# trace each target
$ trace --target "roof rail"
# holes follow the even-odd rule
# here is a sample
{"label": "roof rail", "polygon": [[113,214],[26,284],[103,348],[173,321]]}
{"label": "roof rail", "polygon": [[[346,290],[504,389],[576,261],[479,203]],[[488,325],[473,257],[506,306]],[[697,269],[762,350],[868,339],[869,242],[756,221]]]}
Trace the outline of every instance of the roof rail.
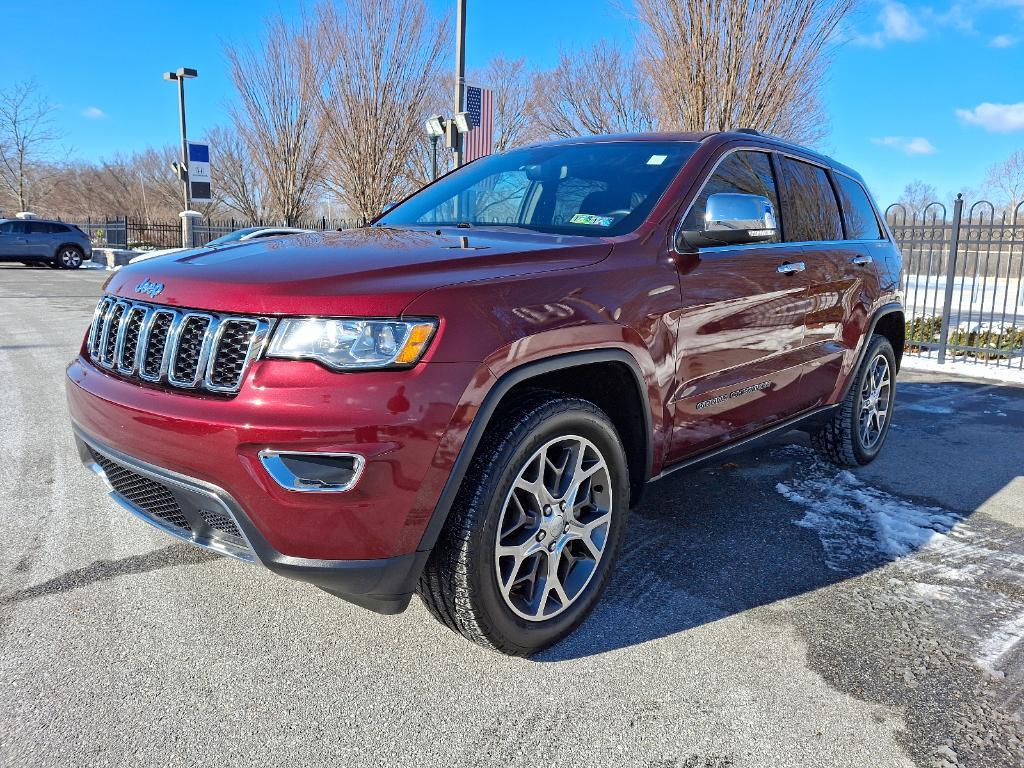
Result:
{"label": "roof rail", "polygon": [[762,135],[761,132],[755,129],[747,127],[736,128],[735,132],[740,133],[755,135]]}

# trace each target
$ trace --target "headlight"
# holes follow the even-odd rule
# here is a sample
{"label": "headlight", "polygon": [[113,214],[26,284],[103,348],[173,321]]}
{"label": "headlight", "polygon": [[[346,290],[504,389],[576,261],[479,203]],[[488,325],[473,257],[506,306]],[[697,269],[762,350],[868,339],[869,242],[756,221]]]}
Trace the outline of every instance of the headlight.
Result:
{"label": "headlight", "polygon": [[333,369],[342,370],[379,369],[393,367],[408,367],[418,362],[427,348],[436,328],[436,320],[371,320],[304,318],[283,319],[276,328],[267,353],[267,357],[316,360]]}

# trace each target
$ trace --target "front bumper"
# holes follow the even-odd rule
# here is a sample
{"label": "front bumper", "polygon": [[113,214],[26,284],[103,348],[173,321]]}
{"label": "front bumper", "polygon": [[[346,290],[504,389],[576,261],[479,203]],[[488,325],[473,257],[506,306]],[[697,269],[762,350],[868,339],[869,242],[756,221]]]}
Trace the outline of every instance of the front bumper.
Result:
{"label": "front bumper", "polygon": [[[84,462],[105,476],[116,500],[170,534],[227,555],[261,563],[279,574],[313,583],[358,604],[387,613],[405,608],[428,552],[423,540],[459,445],[453,438],[457,406],[477,366],[459,363],[422,364],[409,371],[340,376],[309,362],[258,360],[251,365],[238,395],[230,398],[189,394],[120,378],[79,357],[69,365],[66,385],[69,408]],[[344,493],[309,493],[282,487],[268,472],[259,455],[267,451],[352,453],[366,458],[358,483]],[[167,521],[132,502],[129,486],[118,489],[115,475],[123,470],[158,486],[158,495],[170,495],[189,525],[168,531]],[[206,513],[231,525],[211,524]]]}
{"label": "front bumper", "polygon": [[418,552],[384,559],[344,561],[289,557],[270,546],[233,498],[218,486],[152,465],[121,453],[75,427],[75,439],[82,462],[106,482],[113,500],[141,519],[170,535],[216,552],[248,562],[261,564],[279,575],[307,582],[360,606],[385,614],[399,613],[407,607],[429,552]]}

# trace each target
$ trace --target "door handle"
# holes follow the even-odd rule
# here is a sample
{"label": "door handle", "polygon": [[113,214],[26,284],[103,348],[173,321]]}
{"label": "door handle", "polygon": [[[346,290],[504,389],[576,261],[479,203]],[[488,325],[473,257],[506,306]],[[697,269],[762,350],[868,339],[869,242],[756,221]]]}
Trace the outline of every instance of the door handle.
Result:
{"label": "door handle", "polygon": [[780,265],[777,269],[778,272],[784,274],[791,274],[801,272],[805,270],[806,266],[804,262],[787,262]]}
{"label": "door handle", "polygon": [[851,259],[851,263],[855,265],[865,265],[870,264],[874,261],[870,255],[860,255]]}

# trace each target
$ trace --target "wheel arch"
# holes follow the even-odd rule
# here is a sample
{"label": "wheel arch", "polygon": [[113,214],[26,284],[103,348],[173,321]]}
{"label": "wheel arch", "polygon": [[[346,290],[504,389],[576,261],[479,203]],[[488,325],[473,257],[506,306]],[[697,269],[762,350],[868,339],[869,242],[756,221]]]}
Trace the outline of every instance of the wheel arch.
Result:
{"label": "wheel arch", "polygon": [[[622,348],[602,348],[556,355],[526,363],[505,373],[489,389],[471,425],[419,544],[418,551],[433,549],[474,455],[487,428],[502,409],[528,392],[544,389],[584,397],[605,410],[623,441],[630,473],[631,506],[635,505],[652,470],[654,450],[650,403],[642,370],[633,356]],[[632,385],[631,397],[624,399],[618,387],[626,383]]]}
{"label": "wheel arch", "polygon": [[896,361],[896,372],[898,373],[902,356],[905,332],[905,318],[903,305],[897,301],[883,305],[875,311],[861,340],[861,347],[857,355],[856,362],[847,376],[841,388],[840,395],[835,402],[841,402],[845,398],[853,384],[856,377],[856,372],[860,370],[872,336],[876,333],[884,335],[892,344]]}
{"label": "wheel arch", "polygon": [[80,244],[72,241],[61,242],[53,251],[52,257],[53,261],[59,259],[60,252],[67,247],[71,247],[78,251],[82,255],[83,261],[85,257],[85,251]]}

